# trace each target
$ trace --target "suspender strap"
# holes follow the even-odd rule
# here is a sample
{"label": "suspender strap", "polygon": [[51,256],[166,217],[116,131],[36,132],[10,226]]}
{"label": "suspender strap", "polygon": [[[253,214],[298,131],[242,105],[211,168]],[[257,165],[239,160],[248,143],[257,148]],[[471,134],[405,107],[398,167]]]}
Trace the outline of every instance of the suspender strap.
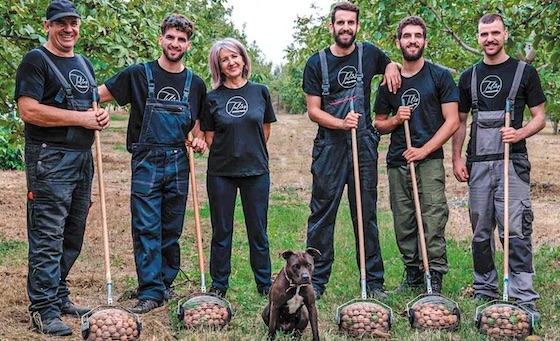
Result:
{"label": "suspender strap", "polygon": [[[511,108],[515,107],[514,106],[515,98],[520,85],[524,69],[527,63],[523,61],[519,61],[516,70],[514,77],[513,83],[507,98],[507,101],[511,104]],[[473,68],[471,80],[471,89],[472,109],[478,110],[477,80],[476,71],[476,64]],[[512,108],[511,116],[511,120],[515,119],[514,118]]]}
{"label": "suspender strap", "polygon": [[39,49],[35,49],[36,52],[37,50],[55,74],[57,78],[61,84],[64,95],[67,99],[68,105],[72,105],[70,104],[73,103],[72,98],[73,100],[72,90],[70,85],[62,74],[58,68],[51,59],[43,50]]}
{"label": "suspender strap", "polygon": [[[72,106],[72,109],[77,110],[74,104],[73,98],[72,89],[70,85],[59,69],[47,54],[43,50],[39,49],[34,49],[37,50],[55,74],[57,78],[62,85],[63,90],[69,106]],[[90,84],[91,88],[97,87],[96,81],[89,69],[87,65],[83,56],[79,54],[76,54],[77,58],[80,63],[85,74]]]}
{"label": "suspender strap", "polygon": [[90,85],[90,87],[97,87],[97,83],[95,79],[91,73],[85,61],[85,59],[82,55],[78,54],[77,55],[78,59],[84,70],[84,72],[89,81]]}
{"label": "suspender strap", "polygon": [[146,73],[148,84],[148,98],[155,98],[155,82],[153,78],[152,72],[150,68],[148,63],[145,63],[144,65]]}
{"label": "suspender strap", "polygon": [[325,50],[321,50],[319,53],[321,67],[322,75],[322,96],[326,96],[330,94],[329,89],[330,86],[328,72],[328,67],[327,63]]}
{"label": "suspender strap", "polygon": [[187,75],[186,79],[183,93],[183,97],[182,101],[186,103],[188,100],[190,89],[191,84],[192,80],[192,75],[193,75],[191,70],[187,68]]}
{"label": "suspender strap", "polygon": [[[321,69],[322,77],[322,96],[326,96],[330,94],[329,87],[330,87],[329,78],[328,68],[325,49],[318,52],[319,53]],[[356,76],[357,83],[361,83],[363,80],[363,64],[362,60],[363,54],[363,44],[360,42],[356,43],[358,51],[358,68]]]}
{"label": "suspender strap", "polygon": [[478,103],[477,84],[476,65],[476,63],[473,67],[471,79],[471,89],[472,107],[473,109],[478,110]]}
{"label": "suspender strap", "polygon": [[516,70],[514,77],[513,83],[508,96],[507,100],[511,106],[511,120],[515,119],[514,118],[514,108],[515,98],[519,88],[524,69],[527,63],[523,61],[519,61]]}
{"label": "suspender strap", "polygon": [[356,77],[357,83],[361,83],[363,80],[363,66],[362,62],[363,52],[363,46],[361,42],[357,42],[356,45],[358,49],[358,68]]}

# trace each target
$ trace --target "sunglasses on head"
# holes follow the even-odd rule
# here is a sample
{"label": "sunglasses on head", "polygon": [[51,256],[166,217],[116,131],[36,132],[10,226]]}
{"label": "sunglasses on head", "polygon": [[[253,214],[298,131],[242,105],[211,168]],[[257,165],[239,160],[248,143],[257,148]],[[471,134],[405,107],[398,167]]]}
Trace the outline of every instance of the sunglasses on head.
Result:
{"label": "sunglasses on head", "polygon": [[185,18],[180,17],[176,17],[172,16],[173,17],[169,17],[166,21],[166,23],[171,24],[177,24],[184,25],[192,29],[192,23],[188,20]]}

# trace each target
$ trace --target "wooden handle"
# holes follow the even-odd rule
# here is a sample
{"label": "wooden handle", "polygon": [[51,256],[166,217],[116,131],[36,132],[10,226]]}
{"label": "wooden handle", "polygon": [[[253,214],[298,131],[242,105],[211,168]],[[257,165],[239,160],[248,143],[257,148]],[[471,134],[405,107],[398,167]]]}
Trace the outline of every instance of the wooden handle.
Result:
{"label": "wooden handle", "polygon": [[[189,155],[190,179],[191,185],[191,189],[195,222],[195,227],[197,248],[198,254],[199,265],[199,269],[201,277],[201,292],[206,294],[205,277],[205,270],[203,250],[200,220],[198,197],[196,178],[195,169],[194,154],[193,147],[188,147]],[[189,131],[188,136],[188,140],[192,142],[193,140],[193,135]]]}
{"label": "wooden handle", "polygon": [[[362,299],[366,299],[367,297],[365,285],[366,280],[365,261],[365,248],[363,224],[363,218],[361,194],[361,187],[358,156],[357,139],[357,131],[355,127],[351,129],[352,144],[353,168],[355,192],[358,233],[359,258],[360,262],[360,278],[362,290]],[[350,113],[354,113],[352,109]]]}
{"label": "wooden handle", "polygon": [[[503,244],[504,250],[504,277],[503,300],[508,302],[509,263],[509,160],[510,156],[509,143],[504,143],[504,163],[503,167],[504,171],[503,179],[504,193],[504,240]],[[508,102],[506,106],[505,119],[505,127],[508,128],[510,127],[510,113],[511,107]]]}
{"label": "wooden handle", "polygon": [[[424,270],[426,274],[427,282],[427,290],[428,294],[432,293],[431,283],[430,279],[431,277],[429,274],[429,263],[426,244],[425,237],[425,232],[423,226],[423,221],[418,189],[417,182],[417,178],[415,170],[415,163],[410,161],[409,166],[413,191],[414,202],[415,208],[415,213],[418,229],[418,233],[423,264]],[[411,148],[411,144],[410,129],[408,120],[404,120],[404,124],[405,136],[407,148]]]}
{"label": "wooden handle", "polygon": [[[99,190],[100,201],[101,205],[102,227],[104,254],[104,259],[106,276],[107,296],[107,301],[108,305],[113,305],[112,290],[112,282],[110,266],[110,261],[109,242],[107,220],[106,203],[103,171],[103,167],[101,147],[100,134],[99,130],[94,130],[95,141],[96,159]],[[98,111],[98,104],[95,98],[92,104],[93,111]]]}

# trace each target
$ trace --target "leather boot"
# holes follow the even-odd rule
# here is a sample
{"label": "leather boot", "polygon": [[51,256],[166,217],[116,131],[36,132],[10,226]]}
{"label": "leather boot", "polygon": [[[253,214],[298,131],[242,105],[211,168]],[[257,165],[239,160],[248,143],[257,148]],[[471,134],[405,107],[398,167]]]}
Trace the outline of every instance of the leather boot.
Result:
{"label": "leather boot", "polygon": [[399,287],[397,287],[396,291],[399,292],[410,290],[416,290],[424,288],[424,275],[422,271],[418,268],[414,267],[406,267],[404,276],[403,281]]}
{"label": "leather boot", "polygon": [[436,271],[430,271],[431,276],[431,280],[432,290],[434,293],[441,293],[442,289],[443,275],[440,273]]}

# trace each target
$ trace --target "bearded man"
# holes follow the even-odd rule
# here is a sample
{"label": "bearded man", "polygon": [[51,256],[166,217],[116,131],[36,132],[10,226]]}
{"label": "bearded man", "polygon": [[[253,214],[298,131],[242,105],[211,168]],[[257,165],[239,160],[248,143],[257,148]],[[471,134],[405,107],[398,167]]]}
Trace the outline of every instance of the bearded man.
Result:
{"label": "bearded man", "polygon": [[384,279],[384,269],[379,241],[376,211],[377,207],[377,167],[379,135],[372,125],[370,110],[371,81],[374,76],[385,73],[384,81],[392,90],[400,87],[400,77],[397,63],[392,62],[379,48],[369,42],[359,43],[354,41],[359,30],[359,7],[343,0],[332,7],[329,29],[335,41],[331,46],[311,56],[306,63],[303,78],[303,89],[306,94],[307,109],[310,119],[318,124],[318,131],[313,146],[311,171],[313,175],[312,193],[307,231],[307,246],[318,249],[322,254],[315,262],[315,269],[312,279],[316,298],[321,298],[329,279],[334,259],[334,229],[337,212],[345,186],[348,185],[348,197],[356,241],[356,257],[359,268],[357,204],[354,182],[351,136],[351,130],[356,129],[359,154],[359,167],[364,231],[366,282],[368,295],[384,300],[387,296],[383,289]]}
{"label": "bearded man", "polygon": [[[443,275],[448,272],[446,250],[445,229],[449,213],[445,192],[445,170],[443,164],[443,145],[459,127],[458,108],[459,93],[449,71],[424,60],[422,55],[427,43],[427,29],[423,19],[416,17],[407,17],[400,21],[397,30],[396,46],[402,51],[403,65],[401,72],[402,85],[396,94],[390,93],[385,85],[380,88],[375,104],[375,126],[383,134],[392,134],[387,159],[390,200],[394,221],[394,229],[397,242],[405,268],[405,275],[397,291],[426,288],[424,278],[429,276],[432,290],[439,294],[442,289]],[[419,244],[418,225],[409,168],[414,166],[415,171],[429,267],[429,272],[424,269]],[[407,149],[404,124],[408,120],[410,127],[411,146]]]}

